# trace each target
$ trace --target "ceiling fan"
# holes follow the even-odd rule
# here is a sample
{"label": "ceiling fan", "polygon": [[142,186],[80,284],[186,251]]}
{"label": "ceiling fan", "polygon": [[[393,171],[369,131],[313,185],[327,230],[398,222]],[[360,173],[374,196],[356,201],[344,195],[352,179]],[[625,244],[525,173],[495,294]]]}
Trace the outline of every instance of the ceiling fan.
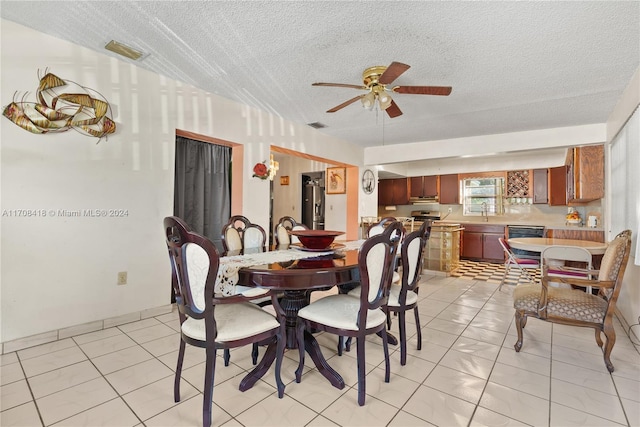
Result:
{"label": "ceiling fan", "polygon": [[366,94],[357,96],[334,107],[328,110],[327,113],[333,113],[361,99],[364,108],[371,109],[374,107],[377,99],[380,108],[386,111],[389,117],[392,118],[402,115],[402,112],[390,95],[390,92],[409,94],[434,95],[448,96],[453,89],[449,86],[396,86],[389,89],[385,87],[394,81],[402,74],[410,68],[410,66],[399,62],[392,62],[388,67],[384,66],[375,66],[365,69],[363,73],[363,85],[346,84],[336,83],[313,83],[312,86],[324,86],[353,88],[367,91]]}

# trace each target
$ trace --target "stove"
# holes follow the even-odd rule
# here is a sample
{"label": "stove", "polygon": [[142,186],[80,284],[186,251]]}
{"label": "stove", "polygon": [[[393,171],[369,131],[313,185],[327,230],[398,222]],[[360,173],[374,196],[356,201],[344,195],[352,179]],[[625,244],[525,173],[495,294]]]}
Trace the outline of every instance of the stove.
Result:
{"label": "stove", "polygon": [[414,220],[419,222],[432,221],[440,220],[441,219],[440,212],[436,211],[411,211],[411,215],[414,219]]}

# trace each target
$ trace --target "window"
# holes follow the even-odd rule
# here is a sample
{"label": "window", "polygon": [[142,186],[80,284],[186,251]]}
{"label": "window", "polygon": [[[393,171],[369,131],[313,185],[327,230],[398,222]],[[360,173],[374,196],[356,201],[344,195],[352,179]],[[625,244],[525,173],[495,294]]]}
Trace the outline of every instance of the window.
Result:
{"label": "window", "polygon": [[503,206],[504,184],[504,178],[470,178],[463,181],[463,214],[466,216],[492,216],[504,214]]}

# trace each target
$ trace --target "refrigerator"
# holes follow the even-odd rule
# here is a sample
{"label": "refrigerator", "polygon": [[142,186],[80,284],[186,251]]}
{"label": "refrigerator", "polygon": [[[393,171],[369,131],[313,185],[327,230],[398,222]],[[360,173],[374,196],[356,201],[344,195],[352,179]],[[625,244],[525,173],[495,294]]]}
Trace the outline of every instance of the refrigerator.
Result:
{"label": "refrigerator", "polygon": [[311,229],[318,230],[324,230],[325,199],[324,188],[316,181],[309,181],[304,187],[302,201],[302,220],[305,225]]}

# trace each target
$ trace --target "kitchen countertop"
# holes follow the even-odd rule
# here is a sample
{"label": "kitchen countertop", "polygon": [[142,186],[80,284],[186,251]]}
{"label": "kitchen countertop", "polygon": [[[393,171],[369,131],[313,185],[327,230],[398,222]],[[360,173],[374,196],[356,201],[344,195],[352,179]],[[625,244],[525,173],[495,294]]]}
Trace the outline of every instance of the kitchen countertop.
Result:
{"label": "kitchen countertop", "polygon": [[600,231],[604,231],[604,229],[599,227],[593,228],[582,226],[572,225],[561,223],[552,224],[529,221],[509,221],[502,219],[494,219],[490,218],[488,222],[480,220],[471,220],[447,219],[439,221],[445,223],[460,224],[463,228],[465,224],[474,225],[501,225],[505,226],[509,225],[528,226],[544,226],[548,229],[565,230],[569,230]]}

